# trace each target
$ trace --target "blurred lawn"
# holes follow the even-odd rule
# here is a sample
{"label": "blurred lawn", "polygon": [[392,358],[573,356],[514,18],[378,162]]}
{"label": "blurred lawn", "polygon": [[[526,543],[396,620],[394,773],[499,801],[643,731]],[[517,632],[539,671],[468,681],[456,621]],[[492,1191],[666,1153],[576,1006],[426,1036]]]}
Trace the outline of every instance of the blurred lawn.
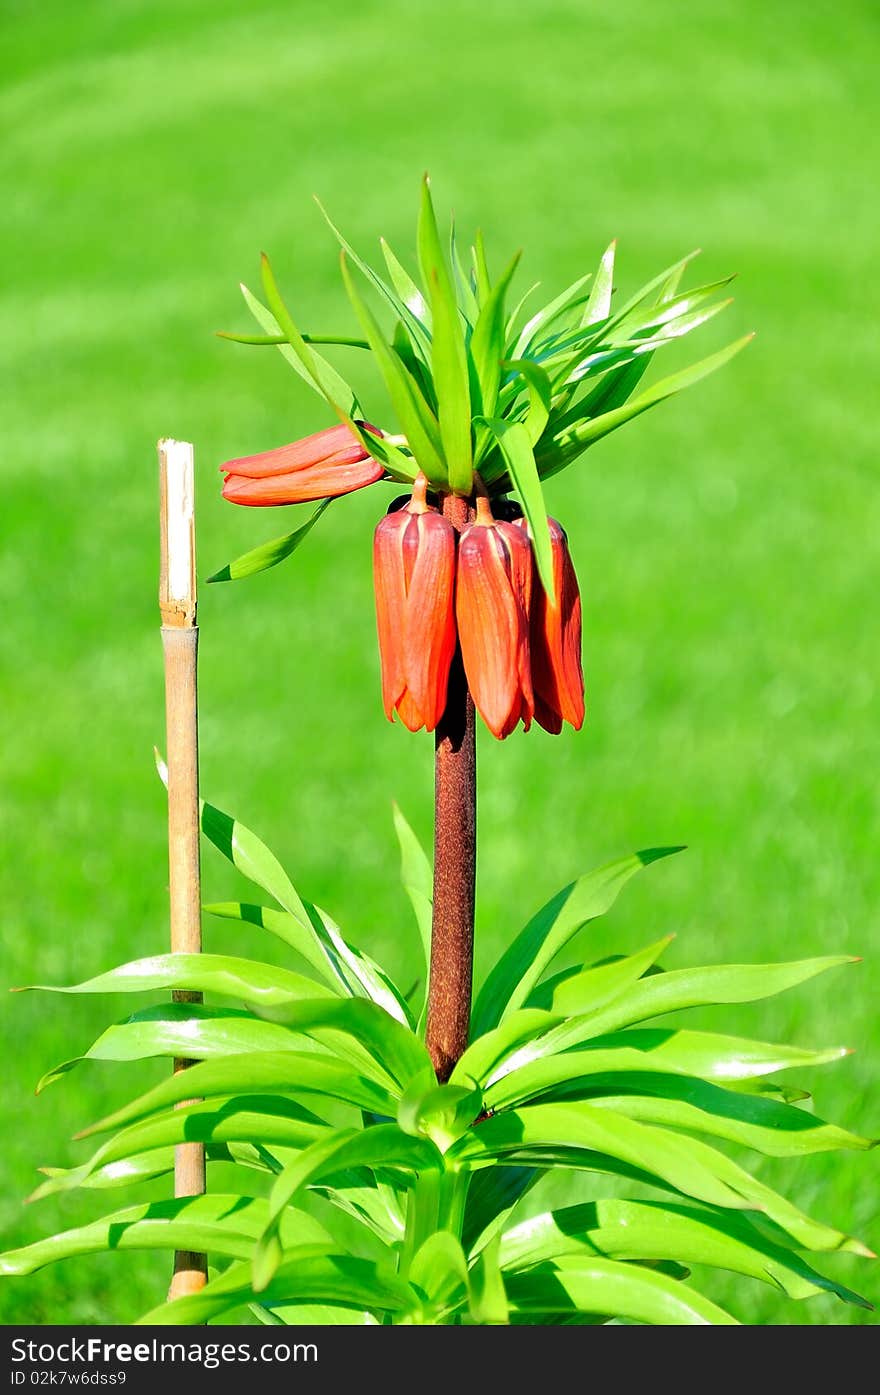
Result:
{"label": "blurred lawn", "polygon": [[[293,515],[236,511],[220,501],[216,463],[328,425],[328,417],[275,354],[221,344],[210,332],[247,323],[236,289],[266,247],[305,327],[350,325],[333,246],[310,200],[317,190],[362,250],[380,233],[410,249],[420,172],[431,169],[438,205],[485,229],[495,260],[525,246],[523,280],[563,286],[619,237],[619,285],[628,290],[695,245],[705,247],[698,278],[741,271],[737,304],[688,346],[695,356],[754,327],[758,340],[730,369],[599,446],[548,490],[570,533],[585,596],[590,719],[582,735],[481,740],[478,960],[484,968],[536,904],[576,873],[632,848],[681,840],[691,851],[639,879],[595,940],[597,952],[633,948],[674,929],[673,963],[853,952],[869,961],[776,1002],[708,1017],[721,1029],[856,1045],[857,1055],[810,1080],[821,1114],[876,1132],[878,826],[876,413],[867,409],[879,373],[873,290],[878,201],[865,147],[877,119],[878,14],[869,0],[695,0],[685,8],[644,0],[420,5],[399,0],[339,0],[329,11],[286,0],[45,0],[40,6],[5,0],[1,120],[5,203],[0,348],[4,377],[2,595],[4,980],[67,982],[166,945],[164,802],[150,752],[164,730],[158,632],[155,437],[171,433],[197,442],[201,573],[292,525]],[[381,717],[369,577],[369,533],[384,496],[370,490],[339,505],[302,554],[276,573],[202,594],[202,787],[267,837],[308,893],[407,979],[416,965],[415,940],[398,887],[389,802],[396,796],[424,837],[431,826],[430,744]],[[21,1211],[37,1164],[75,1161],[69,1134],[166,1066],[87,1068],[35,1102],[32,1083],[132,1004],[22,997],[4,1008],[5,1109],[0,1216],[6,1245],[98,1213],[101,1200],[70,1198]],[[0,1322],[126,1321],[159,1298],[168,1261],[152,1255],[77,1261],[0,1288]],[[876,1242],[876,1172],[863,1154],[762,1167],[803,1206]],[[866,1315],[829,1300],[799,1306],[758,1285],[713,1279],[711,1291],[741,1317],[766,1323],[862,1323]],[[222,922],[208,927],[210,947],[273,956],[274,948]],[[241,886],[210,853],[204,879],[213,900]],[[878,1290],[867,1267],[840,1260],[834,1272],[864,1291]]]}

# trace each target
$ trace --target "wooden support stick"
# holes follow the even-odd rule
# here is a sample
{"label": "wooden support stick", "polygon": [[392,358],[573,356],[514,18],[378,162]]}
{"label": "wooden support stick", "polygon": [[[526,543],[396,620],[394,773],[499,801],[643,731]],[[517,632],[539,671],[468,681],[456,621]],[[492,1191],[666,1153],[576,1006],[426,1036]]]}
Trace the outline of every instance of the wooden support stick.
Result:
{"label": "wooden support stick", "polygon": [[[172,953],[197,953],[201,952],[200,833],[198,766],[196,581],[195,574],[193,445],[169,439],[159,440],[161,563],[159,597],[165,673],[168,797],[170,925]],[[186,1142],[175,1149],[175,1197],[201,1195],[206,1189],[204,1145]],[[204,1254],[177,1250],[169,1295],[170,1299],[199,1291],[207,1280],[207,1260]],[[177,990],[173,995],[174,1002],[202,1002],[202,994]],[[174,1060],[175,1073],[192,1063],[185,1059]]]}

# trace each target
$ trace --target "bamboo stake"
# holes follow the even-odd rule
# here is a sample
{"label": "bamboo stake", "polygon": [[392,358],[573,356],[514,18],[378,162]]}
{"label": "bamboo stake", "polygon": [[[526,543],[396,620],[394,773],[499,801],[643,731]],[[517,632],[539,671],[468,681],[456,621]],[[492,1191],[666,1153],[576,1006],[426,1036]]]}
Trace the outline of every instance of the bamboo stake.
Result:
{"label": "bamboo stake", "polygon": [[[170,925],[171,949],[175,954],[201,952],[200,833],[198,769],[196,576],[195,572],[193,446],[189,443],[167,439],[159,440],[161,561],[159,598],[165,673],[168,804]],[[175,1149],[175,1197],[197,1196],[206,1190],[204,1145],[186,1142]],[[174,1298],[200,1290],[207,1280],[207,1256],[190,1251],[176,1251],[169,1297]],[[184,1003],[202,1002],[201,993],[175,990],[172,1000]],[[185,1059],[174,1060],[175,1073],[192,1063]]]}

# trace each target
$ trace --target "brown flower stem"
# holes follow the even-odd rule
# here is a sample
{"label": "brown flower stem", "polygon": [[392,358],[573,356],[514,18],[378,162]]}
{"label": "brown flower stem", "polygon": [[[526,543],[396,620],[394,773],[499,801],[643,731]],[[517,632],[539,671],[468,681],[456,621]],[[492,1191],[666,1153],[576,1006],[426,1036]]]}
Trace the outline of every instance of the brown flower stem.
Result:
{"label": "brown flower stem", "polygon": [[[474,706],[466,680],[459,650],[451,667],[446,710],[435,735],[435,824],[433,913],[426,1044],[439,1080],[444,1083],[467,1046],[471,1008],[476,861],[476,762]],[[460,532],[470,519],[467,500],[449,494],[443,498],[443,514]]]}

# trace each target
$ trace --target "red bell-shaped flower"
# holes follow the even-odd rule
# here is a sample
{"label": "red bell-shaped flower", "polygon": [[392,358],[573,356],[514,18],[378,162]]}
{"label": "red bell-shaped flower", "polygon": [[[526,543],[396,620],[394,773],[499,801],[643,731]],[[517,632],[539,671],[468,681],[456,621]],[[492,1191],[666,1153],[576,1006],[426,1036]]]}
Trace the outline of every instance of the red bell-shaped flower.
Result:
{"label": "red bell-shaped flower", "polygon": [[[565,530],[551,517],[548,521],[551,541],[555,598],[551,602],[538,578],[535,583],[530,612],[530,657],[536,721],[549,732],[558,735],[564,721],[579,730],[584,722],[584,683],[581,658],[582,613],[578,582],[570,555]],[[527,525],[523,519],[516,525],[525,533]]]}
{"label": "red bell-shaped flower", "polygon": [[[220,467],[226,476],[222,494],[225,499],[238,504],[253,506],[272,506],[293,504],[342,495],[378,481],[384,473],[384,467],[370,456],[360,441],[344,423],[289,444],[263,453],[229,461]],[[379,435],[378,430],[370,425],[370,430]]]}
{"label": "red bell-shaped flower", "polygon": [[384,709],[390,721],[395,709],[408,730],[434,730],[446,707],[449,671],[456,644],[454,605],[456,535],[452,525],[426,502],[427,480],[420,474],[414,484],[412,498],[402,510],[384,516],[374,533],[374,576]]}
{"label": "red bell-shaped flower", "polygon": [[512,732],[521,718],[527,731],[535,712],[529,660],[529,613],[532,589],[532,550],[527,534],[515,524],[493,519],[488,498],[477,499],[476,520],[463,531],[459,543],[456,607],[458,631],[466,677],[476,707],[489,729],[501,740]]}

